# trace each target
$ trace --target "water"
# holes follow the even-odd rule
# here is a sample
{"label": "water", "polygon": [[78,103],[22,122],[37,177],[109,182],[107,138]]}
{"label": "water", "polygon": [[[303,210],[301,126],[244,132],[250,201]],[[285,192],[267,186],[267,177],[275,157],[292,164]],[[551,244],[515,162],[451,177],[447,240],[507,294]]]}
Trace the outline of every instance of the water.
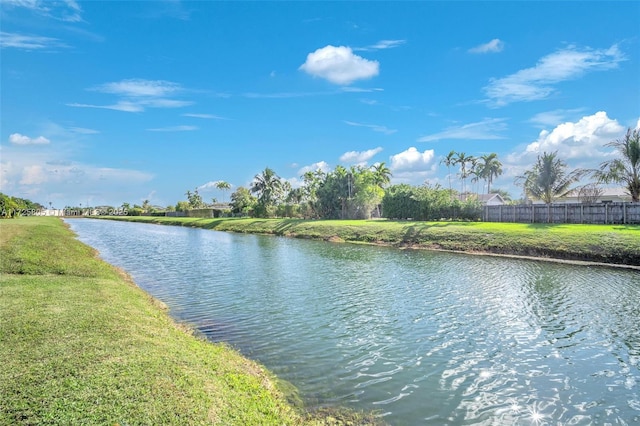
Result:
{"label": "water", "polygon": [[72,218],[67,221],[82,241],[98,249],[104,259],[128,271],[140,287],[167,304],[173,317],[194,325],[211,340],[229,342],[247,356],[256,359],[280,377],[293,383],[310,406],[337,405],[376,411],[391,425],[494,424],[640,424],[640,273],[634,271],[507,259],[226,233],[197,229]]}

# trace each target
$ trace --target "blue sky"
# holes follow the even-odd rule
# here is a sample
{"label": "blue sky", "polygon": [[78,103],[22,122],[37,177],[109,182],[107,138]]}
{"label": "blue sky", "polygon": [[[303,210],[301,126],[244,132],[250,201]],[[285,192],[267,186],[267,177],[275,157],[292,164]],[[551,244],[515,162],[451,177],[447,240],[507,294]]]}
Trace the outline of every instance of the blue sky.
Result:
{"label": "blue sky", "polygon": [[447,168],[438,163],[451,150],[476,156],[496,152],[505,172],[492,186],[522,196],[512,179],[534,163],[538,153],[554,151],[572,167],[595,167],[613,154],[605,144],[640,124],[640,2],[499,2],[299,2],[77,1],[1,0],[1,52],[0,191],[58,207],[69,205],[139,203],[146,199],[161,207],[185,199],[185,191],[198,188],[206,201],[225,196],[211,184],[222,179],[236,187],[250,185],[253,176],[269,166],[295,187],[306,170],[385,162],[393,171],[393,183],[448,185]]}

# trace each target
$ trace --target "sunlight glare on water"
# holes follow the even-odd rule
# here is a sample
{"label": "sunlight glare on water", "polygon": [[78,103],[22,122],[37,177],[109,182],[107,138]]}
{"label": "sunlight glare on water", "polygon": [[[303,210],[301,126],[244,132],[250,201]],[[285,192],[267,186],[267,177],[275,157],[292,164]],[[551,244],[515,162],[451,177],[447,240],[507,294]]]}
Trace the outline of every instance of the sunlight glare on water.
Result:
{"label": "sunlight glare on water", "polygon": [[376,411],[392,425],[441,424],[639,424],[640,418],[640,276],[638,271],[387,248],[226,233],[164,226],[77,219],[67,221],[82,241],[98,249],[104,259],[128,271],[140,287],[167,304],[173,317],[192,324],[211,340],[229,342],[247,356],[259,361],[277,375],[295,385],[309,406],[339,405]]}

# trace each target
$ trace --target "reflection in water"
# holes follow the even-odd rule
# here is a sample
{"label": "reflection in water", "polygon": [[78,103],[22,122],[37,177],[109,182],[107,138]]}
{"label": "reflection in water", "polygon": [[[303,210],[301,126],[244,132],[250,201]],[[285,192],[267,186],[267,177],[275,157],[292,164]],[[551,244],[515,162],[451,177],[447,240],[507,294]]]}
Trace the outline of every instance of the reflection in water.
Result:
{"label": "reflection in water", "polygon": [[327,405],[338,404],[366,410],[378,410],[393,425],[438,424],[632,424],[640,421],[640,275],[633,271],[353,245],[223,233],[204,230],[80,219],[68,221],[83,241],[97,248],[106,260],[128,270],[141,287],[170,306],[172,316],[195,325],[212,340],[229,342],[248,356],[257,359],[282,378],[295,383],[309,404]]}

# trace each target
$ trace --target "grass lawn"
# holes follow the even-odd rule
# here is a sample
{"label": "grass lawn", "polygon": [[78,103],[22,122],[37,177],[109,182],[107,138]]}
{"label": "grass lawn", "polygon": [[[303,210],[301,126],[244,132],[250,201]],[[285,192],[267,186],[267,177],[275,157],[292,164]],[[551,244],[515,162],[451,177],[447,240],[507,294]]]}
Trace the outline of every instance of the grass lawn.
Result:
{"label": "grass lawn", "polygon": [[277,380],[258,364],[244,358],[226,345],[210,343],[191,334],[186,328],[172,321],[160,302],[154,300],[128,280],[125,275],[96,257],[93,250],[78,241],[58,218],[27,217],[0,221],[0,406],[0,424],[55,424],[186,425],[209,424],[230,425],[367,424],[374,421],[371,417],[352,413],[306,414],[292,406],[277,385]]}
{"label": "grass lawn", "polygon": [[118,220],[198,227],[223,231],[267,234],[338,241],[386,244],[398,246],[513,255],[569,260],[600,262],[612,264],[640,266],[640,225],[530,224],[481,222],[425,222],[378,220],[324,220],[232,218],[216,219],[153,217],[113,217]]}

